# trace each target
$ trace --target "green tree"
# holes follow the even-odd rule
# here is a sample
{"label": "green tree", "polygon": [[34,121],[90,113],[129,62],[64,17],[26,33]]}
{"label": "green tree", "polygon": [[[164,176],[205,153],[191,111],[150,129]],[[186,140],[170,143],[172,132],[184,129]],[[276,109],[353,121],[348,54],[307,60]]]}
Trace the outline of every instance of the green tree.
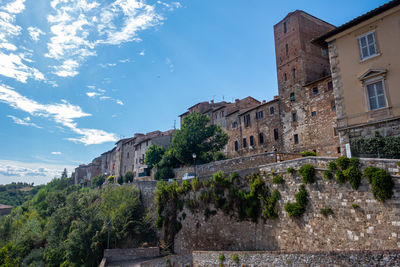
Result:
{"label": "green tree", "polygon": [[219,152],[228,143],[228,135],[217,125],[208,125],[209,119],[207,115],[201,114],[195,111],[190,113],[189,115],[184,118],[181,129],[176,131],[170,146],[174,157],[182,164],[193,164],[193,154],[196,154],[196,163],[206,163],[212,161],[215,153]]}
{"label": "green tree", "polygon": [[92,187],[97,187],[102,186],[105,181],[106,178],[105,175],[99,175],[95,177],[91,180],[91,183]]}
{"label": "green tree", "polygon": [[124,178],[124,182],[126,183],[131,182],[133,182],[134,176],[132,172],[130,171],[129,171],[125,174]]}
{"label": "green tree", "polygon": [[64,170],[61,176],[62,179],[69,177],[68,176],[66,168],[64,168]]}
{"label": "green tree", "polygon": [[153,168],[155,166],[161,161],[162,157],[165,152],[164,148],[161,146],[155,144],[150,146],[146,152],[145,159],[145,163],[149,168]]}

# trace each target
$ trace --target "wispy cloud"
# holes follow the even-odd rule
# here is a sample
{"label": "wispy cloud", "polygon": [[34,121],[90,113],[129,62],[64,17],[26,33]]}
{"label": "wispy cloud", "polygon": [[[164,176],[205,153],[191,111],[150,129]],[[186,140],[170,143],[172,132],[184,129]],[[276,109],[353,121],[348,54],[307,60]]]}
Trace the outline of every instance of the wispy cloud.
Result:
{"label": "wispy cloud", "polygon": [[59,152],[51,152],[52,155],[61,155],[63,153]]}
{"label": "wispy cloud", "polygon": [[43,117],[48,118],[68,128],[73,132],[81,136],[80,138],[70,138],[66,139],[76,142],[80,142],[86,145],[99,144],[106,142],[112,142],[117,140],[117,136],[115,134],[106,132],[102,130],[92,129],[78,128],[75,118],[76,119],[92,115],[82,111],[81,107],[70,104],[67,100],[61,100],[61,103],[51,104],[41,104],[20,94],[12,89],[13,88],[0,84],[0,101],[7,104],[15,109],[21,110],[26,112],[33,116]]}
{"label": "wispy cloud", "polygon": [[7,184],[13,182],[25,182],[29,183],[42,184],[46,183],[50,181],[56,177],[60,177],[64,168],[66,168],[69,176],[74,169],[73,166],[57,164],[52,164],[39,162],[31,163],[16,161],[4,160],[0,160],[0,184]]}
{"label": "wispy cloud", "polygon": [[171,11],[175,10],[173,9],[181,8],[182,6],[180,2],[173,2],[170,4],[160,1],[157,1],[157,4],[161,5],[170,10]]}
{"label": "wispy cloud", "polygon": [[31,38],[33,39],[31,40],[38,41],[40,36],[41,35],[45,35],[45,33],[43,31],[36,27],[28,27],[27,29]]}
{"label": "wispy cloud", "polygon": [[27,117],[22,119],[11,115],[6,116],[10,118],[15,122],[13,123],[15,123],[19,125],[30,126],[38,128],[43,128],[39,126],[34,123],[30,122],[31,121],[30,117]]}
{"label": "wispy cloud", "polygon": [[112,67],[116,66],[118,64],[114,63],[107,63],[103,64],[105,63],[100,63],[99,66],[103,68]]}
{"label": "wispy cloud", "polygon": [[[163,17],[156,11],[155,6],[150,5],[140,0],[117,0],[111,3],[82,0],[73,0],[69,1],[59,0],[52,0],[51,5],[54,12],[46,18],[50,24],[51,37],[48,46],[48,52],[46,56],[57,60],[61,62],[61,66],[54,66],[56,75],[64,77],[72,77],[78,74],[78,70],[80,65],[87,57],[96,55],[95,48],[99,45],[119,45],[122,43],[134,41],[140,41],[138,34],[139,32],[162,23]],[[69,62],[74,62],[74,64],[65,64]],[[110,66],[106,64],[101,67]]]}
{"label": "wispy cloud", "polygon": [[90,98],[96,99],[97,98],[100,100],[109,100],[113,101],[119,105],[124,105],[124,104],[121,100],[113,98],[109,96],[103,95],[107,92],[103,89],[99,88],[95,89],[97,88],[94,86],[86,86],[91,90],[90,92],[86,92],[86,95]]}
{"label": "wispy cloud", "polygon": [[127,58],[126,59],[122,59],[118,61],[121,63],[126,63],[131,62],[131,59]]}
{"label": "wispy cloud", "polygon": [[140,56],[144,56],[145,55],[145,51],[141,51],[139,54]]}
{"label": "wispy cloud", "polygon": [[165,62],[166,64],[169,68],[170,72],[174,72],[174,64],[172,64],[172,60],[171,62],[170,58],[166,58]]}

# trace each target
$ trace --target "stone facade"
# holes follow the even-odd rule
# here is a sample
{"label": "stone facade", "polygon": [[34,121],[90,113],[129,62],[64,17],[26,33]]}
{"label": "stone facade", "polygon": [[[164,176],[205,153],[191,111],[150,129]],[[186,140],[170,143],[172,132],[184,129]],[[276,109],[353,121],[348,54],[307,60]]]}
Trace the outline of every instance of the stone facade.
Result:
{"label": "stone facade", "polygon": [[86,165],[81,165],[75,169],[73,176],[74,180],[74,184],[90,183],[91,178],[92,178],[101,174],[102,172],[102,158],[100,157],[96,157],[90,164]]}
{"label": "stone facade", "polygon": [[274,26],[276,58],[280,104],[280,113],[283,141],[283,150],[288,152],[315,151],[320,155],[340,155],[339,146],[339,138],[335,131],[336,125],[336,119],[335,106],[331,81],[329,73],[329,60],[327,50],[311,43],[311,40],[334,28],[333,26],[302,11],[296,11],[289,14],[281,21]]}

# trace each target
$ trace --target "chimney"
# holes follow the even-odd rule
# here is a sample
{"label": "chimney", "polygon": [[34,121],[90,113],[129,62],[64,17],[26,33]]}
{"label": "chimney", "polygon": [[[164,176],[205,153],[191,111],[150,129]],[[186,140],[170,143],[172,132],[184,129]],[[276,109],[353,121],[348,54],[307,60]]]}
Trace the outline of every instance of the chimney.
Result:
{"label": "chimney", "polygon": [[213,104],[214,104],[214,100],[210,100],[210,103]]}
{"label": "chimney", "polygon": [[235,103],[239,102],[239,99],[235,99]]}
{"label": "chimney", "polygon": [[277,94],[275,97],[274,95],[274,100],[279,99],[279,96]]}
{"label": "chimney", "polygon": [[262,100],[263,105],[265,102],[266,104],[266,100]]}

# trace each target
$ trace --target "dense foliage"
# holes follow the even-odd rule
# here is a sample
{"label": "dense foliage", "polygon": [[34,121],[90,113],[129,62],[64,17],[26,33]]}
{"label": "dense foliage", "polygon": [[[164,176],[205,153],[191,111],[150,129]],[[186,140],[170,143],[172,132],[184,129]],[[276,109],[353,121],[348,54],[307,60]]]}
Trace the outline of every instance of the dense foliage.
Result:
{"label": "dense foliage", "polygon": [[364,174],[367,178],[371,188],[371,190],[374,196],[377,200],[382,202],[386,200],[391,198],[393,196],[394,182],[390,174],[385,170],[374,167],[371,166],[366,169],[365,168]]}
{"label": "dense foliage", "polygon": [[302,157],[317,156],[317,153],[313,151],[303,151],[302,153],[301,151],[301,155]]}
{"label": "dense foliage", "polygon": [[299,190],[295,195],[296,202],[292,203],[286,203],[285,207],[284,208],[290,217],[299,217],[303,215],[306,209],[306,208],[308,201],[308,193],[304,185],[302,185],[304,184],[300,185]]}
{"label": "dense foliage", "polygon": [[33,184],[23,183],[19,182],[17,183],[13,183],[5,185],[0,185],[0,204],[10,205],[11,206],[15,207],[20,205],[24,202],[32,198],[43,186],[33,186]]}
{"label": "dense foliage", "polygon": [[255,173],[247,177],[247,179],[242,179],[235,173],[228,176],[221,171],[215,173],[210,181],[201,182],[197,178],[192,180],[191,182],[185,181],[180,186],[176,183],[158,182],[157,187],[155,200],[157,209],[158,217],[156,225],[163,230],[164,241],[168,249],[172,249],[175,234],[178,233],[181,227],[181,222],[185,219],[186,215],[182,210],[186,206],[189,211],[194,213],[203,208],[205,220],[214,215],[220,210],[226,215],[230,215],[240,221],[245,220],[249,220],[256,222],[262,217],[264,220],[278,218],[277,203],[281,195],[278,190],[271,191],[270,187],[266,183],[259,173]]}
{"label": "dense foliage", "polygon": [[400,136],[382,137],[379,132],[376,132],[374,137],[370,138],[364,138],[360,137],[351,141],[351,147],[352,153],[359,156],[368,157],[394,158],[400,159]]}
{"label": "dense foliage", "polygon": [[315,179],[315,169],[313,165],[309,164],[304,164],[306,165],[301,166],[298,172],[302,178],[303,183],[307,184],[307,183],[311,184],[314,183]]}
{"label": "dense foliage", "polygon": [[36,194],[33,199],[14,209],[11,215],[0,218],[0,266],[97,266],[102,257],[103,251],[107,244],[107,222],[110,222],[110,247],[132,247],[137,246],[144,242],[151,242],[154,238],[154,232],[151,226],[150,219],[146,217],[143,206],[140,200],[140,192],[132,186],[106,186],[100,189],[82,188],[78,186],[67,187],[67,179],[56,179],[49,183]]}
{"label": "dense foliage", "polygon": [[153,168],[155,166],[160,162],[165,151],[163,147],[155,144],[154,144],[150,146],[149,147],[146,152],[145,157],[145,163],[149,168]]}

